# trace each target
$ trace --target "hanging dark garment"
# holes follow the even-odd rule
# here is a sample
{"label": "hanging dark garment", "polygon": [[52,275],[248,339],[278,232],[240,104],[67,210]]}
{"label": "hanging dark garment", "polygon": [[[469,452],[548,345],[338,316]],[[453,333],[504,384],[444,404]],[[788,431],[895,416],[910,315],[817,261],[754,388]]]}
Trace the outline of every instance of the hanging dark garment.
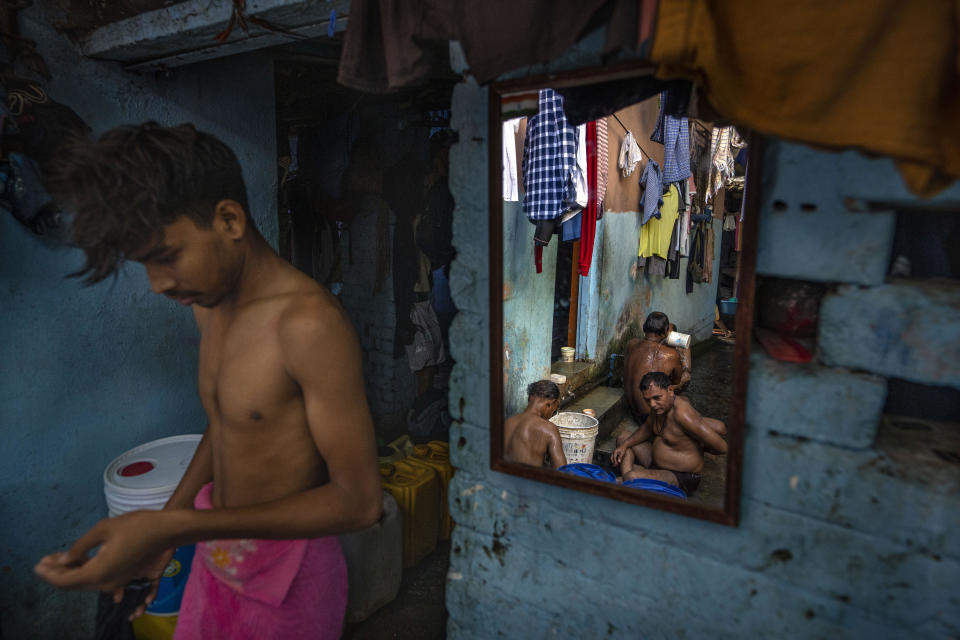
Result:
{"label": "hanging dark garment", "polygon": [[[469,66],[469,73],[480,83],[489,82],[507,71],[553,60],[590,31],[608,22],[612,16],[620,20],[629,18],[634,0],[530,0],[518,3],[512,0],[489,0],[485,2],[463,2],[456,0],[423,0],[416,2],[397,0],[352,0],[338,74],[338,83],[377,94],[424,83],[431,77],[449,71],[449,40],[459,41]],[[627,29],[613,29],[608,32],[605,51],[634,50],[643,25],[636,23],[649,15],[633,11],[634,21]]]}
{"label": "hanging dark garment", "polygon": [[444,267],[450,263],[455,255],[455,251],[452,244],[452,217],[455,204],[446,179],[441,178],[429,188],[426,198],[426,206],[417,226],[416,233],[416,242],[419,249],[431,261],[431,271]]}
{"label": "hanging dark garment", "polygon": [[392,271],[396,319],[394,346],[394,358],[405,356],[404,346],[412,342],[415,334],[415,328],[410,318],[410,313],[416,301],[415,287],[418,279],[420,268],[419,250],[415,243],[414,221],[423,203],[423,159],[414,153],[409,153],[383,173],[383,195],[397,219],[394,226]]}
{"label": "hanging dark garment", "polygon": [[556,89],[564,97],[564,111],[569,122],[574,126],[604,117],[663,92],[668,92],[675,97],[671,100],[667,114],[678,116],[685,114],[692,90],[692,83],[687,80],[664,80],[648,75],[579,87],[571,87]]}
{"label": "hanging dark garment", "polygon": [[680,267],[680,251],[675,247],[677,243],[677,238],[679,231],[679,226],[681,222],[679,215],[672,229],[668,253],[667,277],[671,279],[679,279]]}
{"label": "hanging dark garment", "polygon": [[686,286],[686,293],[690,294],[693,290],[693,283],[698,283],[702,282],[704,271],[705,241],[705,226],[706,222],[698,222],[695,227],[693,238],[691,240],[691,247],[688,262]]}

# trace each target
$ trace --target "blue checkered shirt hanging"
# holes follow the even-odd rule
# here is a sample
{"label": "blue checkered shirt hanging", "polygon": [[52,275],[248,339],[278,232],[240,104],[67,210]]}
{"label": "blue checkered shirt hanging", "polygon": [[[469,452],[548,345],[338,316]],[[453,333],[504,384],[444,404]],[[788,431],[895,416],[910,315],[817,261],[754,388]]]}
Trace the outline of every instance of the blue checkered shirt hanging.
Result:
{"label": "blue checkered shirt hanging", "polygon": [[667,114],[664,119],[664,165],[662,177],[664,187],[672,183],[686,180],[691,174],[690,161],[689,121],[687,117],[678,118]]}
{"label": "blue checkered shirt hanging", "polygon": [[539,94],[539,113],[528,120],[524,145],[522,167],[525,195],[523,205],[524,212],[531,222],[558,218],[569,208],[568,203],[575,202],[575,191],[572,177],[576,166],[577,138],[576,128],[569,124],[564,113],[562,97],[551,89],[542,89]]}

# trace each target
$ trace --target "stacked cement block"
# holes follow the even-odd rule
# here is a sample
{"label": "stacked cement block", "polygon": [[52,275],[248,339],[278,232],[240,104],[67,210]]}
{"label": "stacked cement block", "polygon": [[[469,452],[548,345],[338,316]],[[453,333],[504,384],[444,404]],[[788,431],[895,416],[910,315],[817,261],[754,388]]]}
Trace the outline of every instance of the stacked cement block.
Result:
{"label": "stacked cement block", "polygon": [[[813,151],[797,145],[772,142],[765,165],[758,259],[759,274],[841,283],[823,302],[817,361],[806,365],[784,364],[757,352],[751,357],[740,526],[731,528],[531,482],[489,470],[489,373],[487,237],[476,230],[487,218],[487,91],[468,80],[455,89],[453,115],[461,141],[451,152],[451,186],[457,203],[453,238],[460,254],[452,269],[452,290],[460,311],[450,334],[456,365],[450,394],[452,462],[459,470],[450,487],[450,512],[456,521],[447,590],[450,638],[641,637],[645,638],[826,637],[923,638],[960,635],[960,604],[954,582],[960,571],[960,517],[958,473],[946,467],[925,476],[907,473],[874,444],[886,393],[885,375],[933,384],[960,386],[955,288],[884,283],[894,225],[892,212],[850,213],[850,200],[873,199],[915,206],[889,161]],[[960,202],[956,188],[940,198]]]}

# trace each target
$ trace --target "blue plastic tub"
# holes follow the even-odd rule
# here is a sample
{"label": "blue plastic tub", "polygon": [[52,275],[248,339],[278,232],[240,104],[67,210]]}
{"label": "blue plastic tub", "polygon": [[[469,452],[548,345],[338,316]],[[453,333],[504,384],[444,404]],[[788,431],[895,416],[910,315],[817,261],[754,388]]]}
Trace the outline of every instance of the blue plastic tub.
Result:
{"label": "blue plastic tub", "polygon": [[563,465],[558,470],[562,472],[577,476],[606,482],[615,483],[616,479],[614,474],[597,465],[582,463]]}
{"label": "blue plastic tub", "polygon": [[738,300],[734,299],[721,299],[718,304],[719,312],[722,315],[731,315],[731,316],[736,314]]}
{"label": "blue plastic tub", "polygon": [[658,480],[642,478],[630,480],[623,483],[624,487],[642,490],[683,499],[687,498],[685,492],[678,487]]}

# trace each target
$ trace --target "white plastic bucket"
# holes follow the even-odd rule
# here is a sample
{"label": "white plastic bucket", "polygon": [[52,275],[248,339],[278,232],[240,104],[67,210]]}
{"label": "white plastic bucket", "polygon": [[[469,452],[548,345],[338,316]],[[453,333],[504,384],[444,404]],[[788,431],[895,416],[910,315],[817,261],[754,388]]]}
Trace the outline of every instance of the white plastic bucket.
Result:
{"label": "white plastic bucket", "polygon": [[161,509],[175,490],[192,458],[202,436],[198,434],[188,434],[165,438],[143,444],[124,453],[112,461],[104,471],[104,491],[110,517],[140,509]]}
{"label": "white plastic bucket", "polygon": [[567,464],[583,463],[592,464],[596,438],[598,434],[598,420],[594,417],[582,413],[570,412],[562,412],[549,420],[557,426]]}
{"label": "white plastic bucket", "polygon": [[575,358],[575,348],[571,347],[561,347],[561,356],[563,362],[574,362]]}
{"label": "white plastic bucket", "polygon": [[[161,510],[176,488],[191,460],[202,437],[198,433],[159,439],[136,447],[115,458],[104,471],[104,490],[110,518],[139,509]],[[156,597],[147,610],[147,615],[139,619],[140,637],[167,638],[172,637],[172,625],[170,621],[178,613],[195,549],[194,545],[187,545],[177,549],[161,579]]]}

